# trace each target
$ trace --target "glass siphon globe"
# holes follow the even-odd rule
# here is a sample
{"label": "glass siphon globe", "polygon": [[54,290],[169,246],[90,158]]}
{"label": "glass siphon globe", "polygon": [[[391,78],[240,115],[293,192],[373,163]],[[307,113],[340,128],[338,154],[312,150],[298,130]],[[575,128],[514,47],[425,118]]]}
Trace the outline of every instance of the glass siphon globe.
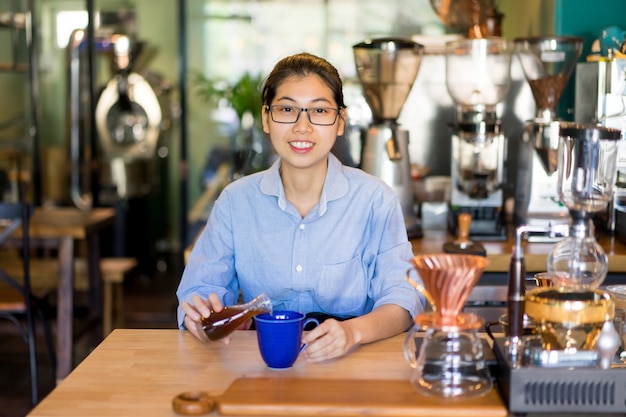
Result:
{"label": "glass siphon globe", "polygon": [[605,278],[608,270],[608,258],[604,250],[598,243],[593,235],[574,236],[564,238],[554,246],[547,259],[547,269],[551,276],[552,284],[557,287],[561,287],[577,291],[584,291],[596,288],[601,285]]}

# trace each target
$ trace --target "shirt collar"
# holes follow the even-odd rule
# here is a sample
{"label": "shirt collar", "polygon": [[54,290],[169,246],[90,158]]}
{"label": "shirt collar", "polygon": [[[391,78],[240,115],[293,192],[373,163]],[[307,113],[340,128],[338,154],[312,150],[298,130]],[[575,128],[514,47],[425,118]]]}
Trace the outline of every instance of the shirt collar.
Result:
{"label": "shirt collar", "polygon": [[[320,201],[318,205],[318,215],[323,215],[327,209],[327,203],[340,198],[347,194],[349,185],[349,181],[345,174],[343,164],[331,153],[328,157],[328,168],[326,178],[324,184]],[[265,172],[260,182],[260,188],[263,193],[267,195],[272,195],[278,197],[278,204],[281,210],[286,210],[287,205],[287,201],[285,197],[284,188],[280,176],[279,170],[281,163],[280,157]]]}

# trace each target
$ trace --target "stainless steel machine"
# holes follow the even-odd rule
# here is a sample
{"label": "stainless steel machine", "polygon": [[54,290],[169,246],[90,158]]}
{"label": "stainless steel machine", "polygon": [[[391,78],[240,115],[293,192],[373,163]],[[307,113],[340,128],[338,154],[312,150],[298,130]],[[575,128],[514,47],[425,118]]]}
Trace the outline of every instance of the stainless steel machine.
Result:
{"label": "stainless steel machine", "polygon": [[111,236],[105,235],[103,240],[111,239],[112,256],[132,256],[138,259],[141,271],[149,273],[157,265],[158,248],[166,246],[167,223],[163,209],[153,212],[153,207],[163,207],[164,190],[169,136],[173,121],[171,96],[172,86],[163,77],[146,69],[151,49],[134,34],[134,13],[126,14],[99,12],[101,26],[95,28],[91,43],[86,29],[78,29],[72,32],[67,48],[68,99],[67,103],[68,125],[68,152],[70,161],[71,204],[87,211],[92,205],[111,206],[116,209],[116,219]]}
{"label": "stainless steel machine", "polygon": [[[148,195],[155,185],[154,177],[158,177],[156,162],[167,154],[166,139],[171,126],[171,114],[169,100],[171,86],[157,75],[139,72],[135,65],[143,51],[144,44],[130,35],[120,33],[106,34],[96,37],[94,47],[99,57],[109,61],[112,74],[100,76],[110,77],[97,99],[95,114],[96,131],[98,136],[101,171],[99,177],[101,194],[97,198],[109,205],[117,200]],[[69,90],[68,113],[70,118],[69,143],[71,162],[71,195],[73,203],[80,208],[88,208],[91,203],[90,191],[81,177],[85,170],[82,156],[86,152],[88,132],[86,95],[89,90],[86,83],[85,30],[80,29],[74,31],[68,44],[68,64]]]}
{"label": "stainless steel machine", "polygon": [[[575,102],[575,120],[580,123],[593,123],[622,130],[622,137],[626,128],[626,58],[613,58],[590,62],[578,63],[576,67]],[[606,213],[600,213],[596,216],[602,221],[609,232],[615,232],[620,240],[626,240],[626,141],[620,140],[618,144],[618,154],[616,162],[617,177],[613,197],[608,206]]]}
{"label": "stainless steel machine", "polygon": [[133,64],[141,51],[141,45],[127,35],[119,34],[111,37],[111,46],[113,54],[114,74],[101,93],[96,106],[96,126],[105,163],[101,178],[105,191],[104,195],[109,202],[114,198],[136,197],[149,194],[154,186],[154,177],[159,175],[154,162],[168,154],[165,140],[171,125],[170,105],[167,101],[171,87],[165,82],[154,74],[141,73],[133,70]]}
{"label": "stainless steel machine", "polygon": [[[526,122],[522,134],[518,157],[518,168],[515,191],[515,224],[527,224],[545,227],[554,223],[567,223],[569,218],[567,209],[560,202],[557,191],[557,176],[553,175],[556,169],[559,124],[561,120],[556,116],[556,107],[563,91],[582,52],[582,38],[555,36],[520,38],[515,40],[516,52],[535,100],[537,110],[534,118]],[[545,240],[547,236],[533,235],[529,237],[529,241]]]}
{"label": "stainless steel machine", "polygon": [[464,39],[448,42],[446,46],[446,83],[448,91],[457,107],[456,116],[452,138],[451,169],[451,187],[449,221],[450,228],[456,234],[458,227],[457,220],[459,213],[469,213],[473,217],[469,233],[472,239],[495,240],[506,239],[507,233],[504,206],[504,197],[503,186],[506,181],[505,169],[507,140],[502,131],[497,107],[506,97],[510,89],[511,79],[510,71],[513,52],[513,44],[503,38],[491,38],[487,39]]}
{"label": "stainless steel machine", "polygon": [[366,100],[372,111],[373,121],[367,130],[364,141],[360,163],[363,170],[381,179],[394,189],[400,199],[409,238],[417,238],[422,236],[422,229],[415,207],[415,191],[411,173],[408,131],[400,127],[397,121],[403,106],[411,90],[420,66],[424,46],[410,40],[395,38],[377,38],[354,45],[353,49],[357,72]]}

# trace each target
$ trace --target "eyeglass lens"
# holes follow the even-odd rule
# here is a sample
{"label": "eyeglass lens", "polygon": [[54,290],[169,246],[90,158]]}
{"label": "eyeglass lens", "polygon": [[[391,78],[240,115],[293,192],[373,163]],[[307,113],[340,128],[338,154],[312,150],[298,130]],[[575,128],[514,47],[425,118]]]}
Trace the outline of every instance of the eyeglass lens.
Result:
{"label": "eyeglass lens", "polygon": [[338,113],[338,109],[329,107],[321,107],[301,108],[293,106],[274,105],[269,107],[272,118],[273,121],[279,123],[296,123],[303,111],[307,113],[308,118],[311,123],[317,125],[331,125],[335,123]]}

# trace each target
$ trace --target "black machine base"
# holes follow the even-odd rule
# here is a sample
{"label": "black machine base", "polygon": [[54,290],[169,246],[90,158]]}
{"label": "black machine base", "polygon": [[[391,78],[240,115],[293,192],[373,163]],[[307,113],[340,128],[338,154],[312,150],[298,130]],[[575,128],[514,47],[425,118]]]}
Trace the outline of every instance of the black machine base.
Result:
{"label": "black machine base", "polygon": [[497,385],[510,414],[522,415],[528,413],[560,413],[588,415],[593,414],[606,414],[611,413],[626,414],[626,368],[618,368],[606,369],[584,367],[576,368],[551,368],[529,367],[511,368],[506,359],[506,348],[504,344],[505,340],[497,337],[494,341],[493,350],[498,363],[498,369],[496,375]]}

